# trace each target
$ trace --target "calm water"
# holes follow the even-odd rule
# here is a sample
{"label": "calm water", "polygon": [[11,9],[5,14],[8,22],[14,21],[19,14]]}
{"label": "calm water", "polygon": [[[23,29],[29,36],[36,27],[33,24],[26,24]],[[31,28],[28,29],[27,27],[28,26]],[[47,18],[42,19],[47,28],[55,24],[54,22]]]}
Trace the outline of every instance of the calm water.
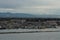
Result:
{"label": "calm water", "polygon": [[39,33],[25,33],[13,34],[0,34],[0,40],[60,40],[60,32],[41,32]]}

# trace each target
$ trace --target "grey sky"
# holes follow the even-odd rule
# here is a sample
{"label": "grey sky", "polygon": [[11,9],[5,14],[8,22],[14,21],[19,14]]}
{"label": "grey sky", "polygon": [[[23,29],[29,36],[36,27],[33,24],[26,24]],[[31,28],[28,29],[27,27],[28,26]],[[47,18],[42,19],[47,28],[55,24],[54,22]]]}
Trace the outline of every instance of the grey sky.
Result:
{"label": "grey sky", "polygon": [[[30,13],[37,14],[35,13],[40,14],[54,14],[55,12],[58,13],[60,10],[60,0],[0,0],[0,10],[1,12],[5,12],[9,11],[10,12],[15,12],[26,13]],[[57,11],[58,9],[59,11]]]}

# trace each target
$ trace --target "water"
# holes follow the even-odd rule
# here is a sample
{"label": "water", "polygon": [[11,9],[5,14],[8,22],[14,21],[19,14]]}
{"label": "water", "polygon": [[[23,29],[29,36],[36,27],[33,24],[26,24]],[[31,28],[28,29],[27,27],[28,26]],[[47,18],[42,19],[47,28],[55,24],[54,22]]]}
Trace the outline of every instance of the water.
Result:
{"label": "water", "polygon": [[0,34],[0,40],[60,40],[60,32],[41,32],[39,33],[24,33],[12,34]]}

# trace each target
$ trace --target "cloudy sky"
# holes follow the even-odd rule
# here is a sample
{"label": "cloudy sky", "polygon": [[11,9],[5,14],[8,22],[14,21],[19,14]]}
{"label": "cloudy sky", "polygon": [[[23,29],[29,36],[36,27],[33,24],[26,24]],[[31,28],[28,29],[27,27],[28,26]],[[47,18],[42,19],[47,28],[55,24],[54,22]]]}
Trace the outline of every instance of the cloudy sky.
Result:
{"label": "cloudy sky", "polygon": [[27,13],[40,14],[59,14],[60,12],[60,0],[0,0],[0,12],[14,12]]}

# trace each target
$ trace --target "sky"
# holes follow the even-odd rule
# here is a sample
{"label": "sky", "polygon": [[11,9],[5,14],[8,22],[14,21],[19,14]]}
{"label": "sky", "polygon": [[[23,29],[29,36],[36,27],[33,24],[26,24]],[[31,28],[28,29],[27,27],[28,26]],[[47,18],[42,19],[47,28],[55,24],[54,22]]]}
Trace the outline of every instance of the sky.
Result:
{"label": "sky", "polygon": [[60,0],[0,0],[0,12],[12,12],[25,13],[38,14],[38,15],[41,14],[59,14],[60,12]]}

